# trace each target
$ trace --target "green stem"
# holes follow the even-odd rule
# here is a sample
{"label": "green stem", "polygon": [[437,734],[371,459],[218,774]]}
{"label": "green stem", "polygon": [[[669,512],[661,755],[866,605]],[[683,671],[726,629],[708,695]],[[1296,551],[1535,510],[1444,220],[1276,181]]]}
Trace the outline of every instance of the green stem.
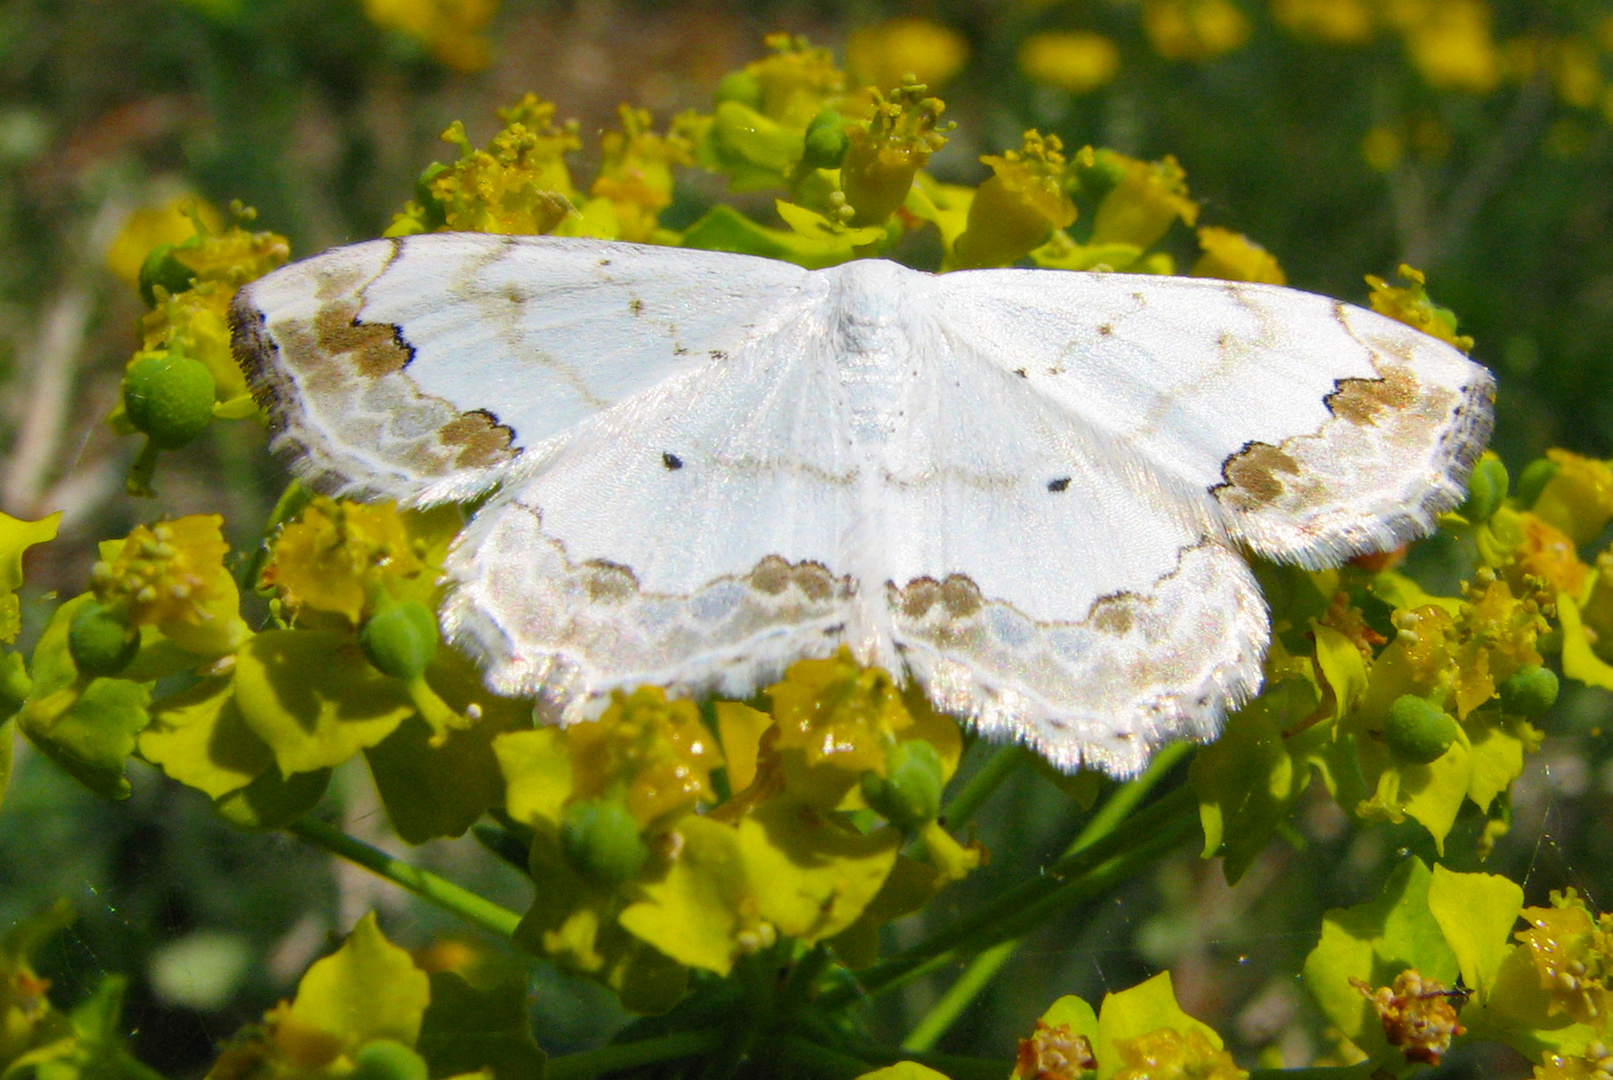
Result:
{"label": "green stem", "polygon": [[921,1052],[929,1050],[1017,950],[1020,943],[1017,938],[999,943],[978,954],[901,1043],[901,1049],[912,1052]]}
{"label": "green stem", "polygon": [[830,990],[820,1001],[827,1008],[842,1006],[862,995],[879,995],[906,984],[918,976],[972,954],[1022,932],[1049,911],[1086,898],[1091,894],[1091,882],[1117,880],[1119,871],[1131,872],[1173,847],[1197,827],[1196,796],[1190,788],[1182,786],[1140,810],[1104,836],[1094,839],[1087,847],[1059,859],[1044,874],[1002,894],[996,901],[904,954],[885,961],[862,973],[858,987]]}
{"label": "green stem", "polygon": [[710,1053],[719,1047],[724,1039],[722,1033],[715,1029],[678,1032],[642,1040],[608,1045],[597,1049],[564,1055],[549,1059],[545,1069],[545,1080],[581,1080],[617,1070]]}
{"label": "green stem", "polygon": [[1026,757],[1027,751],[1017,743],[999,747],[983,766],[944,807],[940,816],[949,830],[955,833],[969,821],[987,799]]}
{"label": "green stem", "polygon": [[428,871],[413,866],[356,839],[334,827],[311,817],[305,817],[287,826],[287,831],[402,887],[441,908],[504,938],[511,938],[520,920],[520,915],[491,902],[477,894]]}
{"label": "green stem", "polygon": [[[976,955],[964,971],[902,1042],[903,1049],[914,1052],[928,1051],[1018,950],[1021,940],[1016,937],[1001,942]],[[1192,743],[1180,742],[1166,747],[1156,754],[1148,769],[1140,776],[1119,787],[1091,819],[1066,850],[1065,856],[1073,855],[1113,832],[1192,748]]]}

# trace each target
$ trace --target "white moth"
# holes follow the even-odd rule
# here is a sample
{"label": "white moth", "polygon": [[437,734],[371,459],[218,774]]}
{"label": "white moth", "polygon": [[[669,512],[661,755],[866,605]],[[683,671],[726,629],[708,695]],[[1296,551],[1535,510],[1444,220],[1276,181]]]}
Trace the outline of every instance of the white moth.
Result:
{"label": "white moth", "polygon": [[1214,280],[1018,269],[929,274],[873,259],[815,271],[752,256],[576,239],[442,233],[343,247],[277,271],[241,290],[234,307],[235,350],[298,473],[325,492],[418,505],[488,496],[454,545],[442,623],[447,637],[477,657],[494,692],[537,697],[540,717],[565,722],[596,714],[609,690],[656,683],[677,692],[748,695],[796,659],[849,647],[862,662],[882,665],[991,736],[1022,740],[1068,771],[1086,765],[1129,776],[1169,739],[1214,737],[1226,712],[1257,691],[1270,630],[1264,601],[1241,551],[1316,568],[1419,537],[1455,504],[1492,427],[1493,377],[1449,346],[1388,318],[1299,290]]}

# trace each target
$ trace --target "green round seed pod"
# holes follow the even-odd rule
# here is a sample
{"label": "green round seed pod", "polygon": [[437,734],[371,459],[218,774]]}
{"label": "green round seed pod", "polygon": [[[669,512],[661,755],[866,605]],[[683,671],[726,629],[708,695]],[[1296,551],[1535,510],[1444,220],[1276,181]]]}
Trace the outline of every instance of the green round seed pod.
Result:
{"label": "green round seed pod", "polygon": [[944,782],[942,764],[934,745],[920,738],[898,743],[887,755],[887,772],[883,777],[871,770],[863,774],[862,792],[869,805],[884,818],[905,831],[912,831],[931,821],[938,815]]}
{"label": "green round seed pod", "polygon": [[844,126],[844,117],[834,109],[824,109],[817,114],[808,125],[805,132],[802,164],[807,167],[822,169],[838,169],[844,159],[849,142]]}
{"label": "green round seed pod", "polygon": [[157,302],[155,287],[160,285],[170,294],[176,294],[190,289],[195,283],[196,271],[174,255],[174,245],[160,243],[148,253],[139,270],[138,283],[139,292],[148,307],[155,307]]}
{"label": "green round seed pod", "polygon": [[169,450],[184,446],[196,438],[211,422],[217,384],[205,364],[175,351],[151,353],[135,361],[125,372],[122,390],[126,415],[133,426],[146,434],[157,448]]}
{"label": "green round seed pod", "polygon": [[649,858],[649,849],[641,836],[638,823],[621,799],[599,798],[572,803],[562,813],[559,834],[562,851],[568,863],[581,874],[603,884],[614,885],[630,879]]}
{"label": "green round seed pod", "polygon": [[1515,495],[1519,505],[1525,509],[1531,508],[1538,499],[1544,488],[1556,475],[1560,469],[1559,463],[1548,458],[1539,458],[1527,465],[1520,475],[1517,485]]}
{"label": "green round seed pod", "polygon": [[1554,704],[1559,692],[1559,679],[1552,670],[1538,665],[1526,665],[1516,671],[1503,682],[1499,688],[1500,701],[1503,712],[1519,716],[1534,717],[1543,714]]}
{"label": "green round seed pod", "polygon": [[1428,764],[1443,756],[1458,735],[1457,723],[1446,711],[1424,698],[1409,694],[1398,697],[1391,706],[1384,727],[1385,740],[1392,755],[1403,762],[1422,765]]}
{"label": "green round seed pod", "polygon": [[360,630],[360,644],[372,665],[384,674],[407,681],[420,677],[435,656],[439,641],[438,625],[434,613],[422,602],[411,599],[389,604],[374,612]]}
{"label": "green round seed pod", "polygon": [[1509,476],[1503,463],[1497,458],[1486,457],[1476,465],[1469,479],[1467,496],[1459,511],[1470,523],[1478,524],[1487,521],[1501,506],[1508,492]]}
{"label": "green round seed pod", "polygon": [[762,102],[762,88],[759,81],[747,71],[741,69],[729,73],[721,79],[716,90],[715,99],[717,103],[732,101],[753,108],[759,108]]}
{"label": "green round seed pod", "polygon": [[74,663],[82,674],[97,677],[111,677],[126,668],[139,650],[141,638],[138,629],[130,625],[125,618],[92,600],[84,604],[74,615],[69,626],[68,647]]}
{"label": "green round seed pod", "polygon": [[352,1080],[428,1080],[428,1065],[417,1052],[401,1043],[388,1039],[375,1039],[361,1046],[354,1056],[354,1070],[350,1075]]}

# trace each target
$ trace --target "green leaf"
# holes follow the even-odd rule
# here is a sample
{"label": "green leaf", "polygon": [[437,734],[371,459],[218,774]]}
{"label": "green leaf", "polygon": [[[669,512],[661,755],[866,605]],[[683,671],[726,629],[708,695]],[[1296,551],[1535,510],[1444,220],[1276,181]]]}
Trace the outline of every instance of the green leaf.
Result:
{"label": "green leaf", "polygon": [[677,1003],[687,985],[688,969],[620,927],[616,917],[622,902],[616,891],[589,881],[570,868],[562,854],[551,823],[539,823],[532,844],[530,870],[532,879],[545,884],[534,893],[533,903],[520,922],[513,938],[518,946],[534,954],[550,958],[567,969],[592,978],[617,991],[625,1007],[643,1013],[663,1013]]}
{"label": "green leaf", "polygon": [[31,546],[54,539],[62,514],[58,512],[37,521],[29,522],[0,512],[0,642],[10,643],[16,639],[21,627],[19,599],[15,594],[23,582],[22,561],[24,552]]}
{"label": "green leaf", "polygon": [[127,978],[118,974],[105,977],[97,989],[69,1013],[71,1034],[25,1053],[10,1064],[4,1075],[10,1080],[163,1080],[160,1074],[140,1063],[127,1048],[123,1035],[122,1006],[127,986]]}
{"label": "green leaf", "polygon": [[813,943],[848,929],[878,893],[893,866],[903,838],[897,829],[887,828],[865,835],[838,825],[806,805],[779,798],[764,802],[738,824],[738,843],[748,881],[752,881],[762,917],[775,925],[780,933]]}
{"label": "green leaf", "polygon": [[528,825],[544,822],[557,827],[565,803],[572,791],[572,766],[569,745],[562,731],[553,726],[501,735],[492,740],[492,749],[497,759],[506,789],[506,810],[514,820]]}
{"label": "green leaf", "polygon": [[1464,985],[1476,993],[1481,1001],[1489,998],[1497,971],[1511,947],[1510,932],[1517,921],[1524,901],[1523,889],[1516,883],[1499,875],[1455,872],[1437,864],[1433,869],[1428,894],[1428,906],[1457,959]]}
{"label": "green leaf", "polygon": [[1374,1059],[1399,1061],[1401,1056],[1386,1043],[1378,1016],[1364,995],[1348,981],[1353,976],[1375,987],[1388,985],[1403,971],[1414,967],[1425,977],[1452,987],[1459,969],[1457,960],[1428,904],[1431,871],[1419,858],[1407,857],[1395,868],[1377,899],[1350,908],[1329,910],[1324,917],[1320,941],[1308,956],[1303,969],[1305,983],[1329,1020],[1348,1038]]}
{"label": "green leaf", "polygon": [[202,791],[215,800],[246,786],[274,765],[271,750],[245,725],[235,701],[233,682],[229,677],[216,677],[204,680],[185,691],[160,700],[151,711],[151,723],[139,734],[138,745],[142,756],[162,769],[169,778]]}
{"label": "green leaf", "polygon": [[281,828],[311,811],[319,802],[331,779],[331,770],[324,769],[295,774],[289,778],[282,775],[278,767],[271,767],[247,785],[215,801],[215,811],[237,827],[252,830],[265,830]]}
{"label": "green leaf", "polygon": [[110,798],[126,798],[132,788],[122,772],[126,759],[135,752],[137,733],[148,724],[147,704],[149,689],[146,685],[121,679],[99,678],[80,685],[75,672],[63,683],[62,675],[73,669],[66,647],[67,626],[79,601],[94,600],[87,595],[59,608],[35,651],[34,691],[18,714],[19,728],[50,758],[91,790]]}
{"label": "green leaf", "polygon": [[1115,994],[1107,994],[1101,1004],[1097,1022],[1097,1038],[1092,1042],[1099,1065],[1099,1080],[1106,1080],[1124,1064],[1115,1045],[1120,1041],[1137,1037],[1162,1028],[1170,1028],[1185,1034],[1193,1030],[1199,1030],[1217,1050],[1224,1048],[1224,1043],[1214,1029],[1183,1012],[1175,997],[1170,975],[1167,971],[1129,989]]}
{"label": "green leaf", "polygon": [[480,715],[469,728],[449,731],[440,745],[433,745],[434,730],[420,718],[409,718],[381,743],[365,752],[380,795],[396,830],[405,841],[415,845],[434,838],[462,836],[489,808],[506,803],[506,781],[492,744],[504,733],[532,727],[531,702],[494,696],[486,690],[473,663],[456,650],[441,650],[426,675],[428,684],[450,708],[463,715],[469,710]]}
{"label": "green leaf", "polygon": [[675,830],[682,842],[677,859],[669,861],[661,877],[640,886],[641,899],[628,905],[618,917],[623,928],[681,964],[726,975],[744,946],[740,935],[757,930],[741,913],[757,911],[758,902],[745,871],[745,859],[737,828],[699,816],[689,815],[679,821]]}
{"label": "green leaf", "polygon": [[430,1003],[425,1011],[417,1046],[434,1077],[450,1077],[489,1068],[496,1080],[537,1080],[542,1075],[546,1056],[534,1040],[530,1030],[524,984],[512,983],[479,991],[454,972],[440,972],[430,975]]}
{"label": "green leaf", "polygon": [[372,912],[362,917],[339,951],[312,964],[300,983],[289,1013],[298,1022],[339,1037],[349,1051],[375,1039],[391,1039],[410,1047],[416,1044],[430,995],[429,977],[416,966],[406,951],[386,941]]}
{"label": "green leaf", "polygon": [[237,703],[244,722],[271,749],[282,773],[287,775],[334,766],[387,738],[415,709],[402,684],[375,671],[352,640],[336,633],[299,630],[272,630],[254,636],[237,654],[234,679]]}
{"label": "green leaf", "polygon": [[1522,775],[1526,751],[1538,744],[1539,733],[1524,719],[1499,714],[1492,709],[1481,709],[1469,714],[1464,724],[1470,742],[1471,768],[1467,797],[1487,813],[1497,797],[1509,789],[1513,781]]}
{"label": "green leaf", "polygon": [[1559,592],[1556,599],[1562,641],[1561,658],[1564,676],[1590,685],[1613,690],[1613,667],[1596,655],[1592,648],[1578,604],[1568,592]]}
{"label": "green leaf", "polygon": [[[757,255],[787,261],[808,269],[816,269],[839,264],[856,257],[856,247],[870,241],[854,239],[863,235],[868,230],[850,230],[844,233],[807,236],[796,231],[767,228],[753,221],[730,206],[720,204],[715,206],[685,231],[681,243],[686,247]],[[876,233],[883,237],[883,230],[875,229]]]}
{"label": "green leaf", "polygon": [[41,991],[44,984],[32,968],[35,955],[50,939],[77,918],[71,902],[58,900],[47,908],[20,920],[8,930],[0,941],[0,1070],[27,1051],[66,1037],[71,1033],[71,1025],[67,1016],[55,1010]]}
{"label": "green leaf", "polygon": [[1232,715],[1218,740],[1198,750],[1188,776],[1199,801],[1200,822],[1205,836],[1203,856],[1223,855],[1223,872],[1229,884],[1238,881],[1283,822],[1310,781],[1310,767],[1290,754],[1281,732],[1292,718],[1289,703],[1297,698],[1297,708],[1316,703],[1315,689],[1304,679],[1290,679],[1270,688],[1259,698]]}

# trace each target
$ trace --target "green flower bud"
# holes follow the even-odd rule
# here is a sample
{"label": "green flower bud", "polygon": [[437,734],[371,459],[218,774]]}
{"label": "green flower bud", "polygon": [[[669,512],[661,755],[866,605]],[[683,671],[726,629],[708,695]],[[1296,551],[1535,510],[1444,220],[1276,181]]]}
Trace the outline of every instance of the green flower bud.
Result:
{"label": "green flower bud", "polygon": [[1559,690],[1559,681],[1554,672],[1539,665],[1527,665],[1517,670],[1498,687],[1502,711],[1509,714],[1528,717],[1538,716],[1546,712],[1556,700]]}
{"label": "green flower bud", "polygon": [[760,81],[747,70],[742,69],[730,72],[720,80],[715,96],[715,101],[719,103],[732,101],[760,111],[763,93]]}
{"label": "green flower bud", "polygon": [[887,755],[887,771],[884,777],[871,770],[863,774],[862,791],[865,799],[876,812],[904,831],[913,831],[938,816],[944,781],[942,763],[934,745],[919,738],[898,743]]}
{"label": "green flower bud", "polygon": [[1554,478],[1561,468],[1559,463],[1548,458],[1540,458],[1530,463],[1521,473],[1515,495],[1519,505],[1526,509],[1533,507],[1546,485]]}
{"label": "green flower bud", "polygon": [[365,622],[360,632],[360,644],[373,666],[384,674],[410,682],[421,675],[434,658],[440,640],[435,614],[422,602],[412,599],[389,604],[378,609]]}
{"label": "green flower bud", "polygon": [[138,629],[129,624],[126,617],[109,610],[93,600],[84,604],[74,615],[69,626],[68,647],[74,663],[84,675],[99,677],[113,676],[127,667],[139,650],[140,636]]}
{"label": "green flower bud", "polygon": [[840,113],[832,109],[823,109],[811,120],[806,129],[802,162],[805,167],[821,169],[838,169],[844,159],[849,141],[844,128],[844,119]]}
{"label": "green flower bud", "polygon": [[1384,727],[1385,740],[1392,755],[1403,762],[1422,765],[1428,764],[1443,756],[1458,735],[1457,723],[1446,711],[1424,698],[1409,694],[1398,697],[1391,706]]}
{"label": "green flower bud", "polygon": [[349,1080],[428,1080],[428,1065],[419,1054],[401,1043],[388,1039],[375,1039],[360,1047],[354,1056],[354,1067]]}
{"label": "green flower bud", "polygon": [[141,297],[149,307],[155,307],[157,303],[155,287],[160,285],[171,295],[185,291],[193,287],[197,272],[174,255],[174,246],[169,244],[159,244],[148,253],[139,270],[138,287]]}
{"label": "green flower bud", "polygon": [[615,885],[630,879],[648,859],[649,849],[641,837],[638,823],[621,799],[600,798],[572,803],[563,810],[559,831],[562,851],[569,864],[580,873],[602,884]]}
{"label": "green flower bud", "polygon": [[136,360],[125,373],[122,391],[126,413],[132,425],[147,435],[154,446],[165,450],[176,449],[194,440],[211,422],[217,385],[205,364],[175,351],[149,353]]}
{"label": "green flower bud", "polygon": [[1479,524],[1488,520],[1501,505],[1508,492],[1509,478],[1505,465],[1498,458],[1486,456],[1478,462],[1469,478],[1467,496],[1459,511],[1470,523]]}

